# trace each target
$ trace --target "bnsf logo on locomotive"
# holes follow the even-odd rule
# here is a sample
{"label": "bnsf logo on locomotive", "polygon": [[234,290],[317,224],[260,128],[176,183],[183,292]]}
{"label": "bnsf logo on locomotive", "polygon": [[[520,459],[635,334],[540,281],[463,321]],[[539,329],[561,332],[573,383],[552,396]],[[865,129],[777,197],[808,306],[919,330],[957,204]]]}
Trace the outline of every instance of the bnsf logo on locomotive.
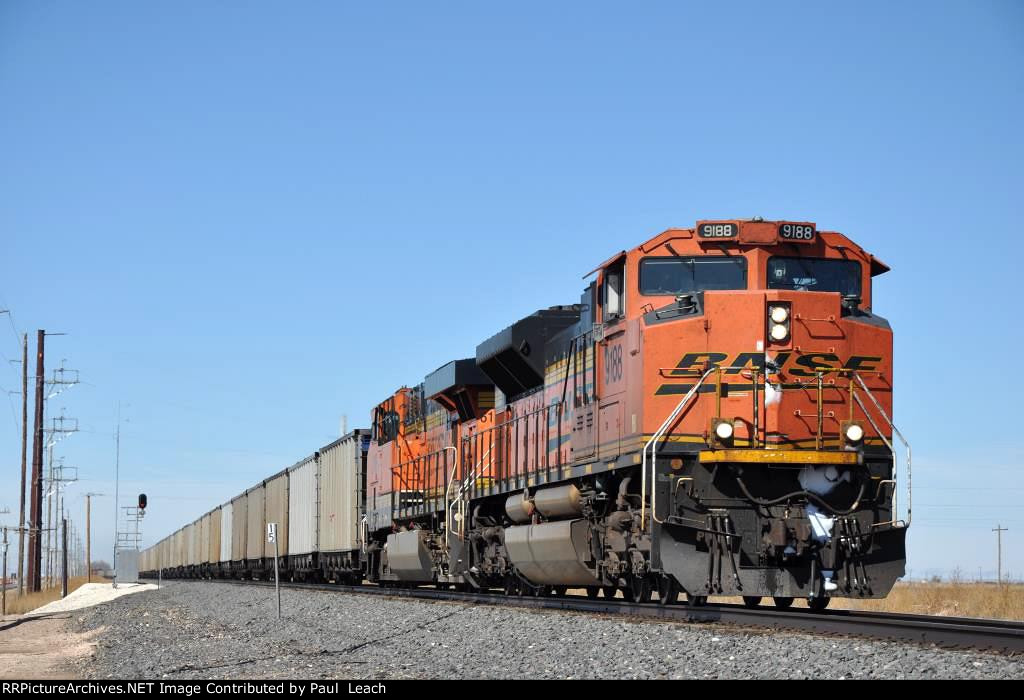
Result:
{"label": "bnsf logo on locomotive", "polygon": [[[814,377],[820,369],[835,370],[839,369],[855,371],[877,371],[879,362],[884,358],[878,356],[852,355],[843,362],[837,354],[816,352],[800,353],[795,359],[792,352],[781,352],[771,359],[774,370],[798,377]],[[730,362],[728,353],[708,352],[688,353],[683,356],[672,373],[678,372],[679,376],[690,375],[707,367],[722,367],[725,375],[735,375],[750,369],[765,370],[765,353],[749,352],[737,354]]]}
{"label": "bnsf logo on locomotive", "polygon": [[[823,369],[832,371],[840,369],[855,371],[877,371],[879,362],[884,358],[877,356],[852,355],[843,362],[835,353],[801,353],[795,359],[792,352],[780,352],[774,358],[770,358],[773,371],[802,379],[814,377]],[[708,367],[722,367],[724,375],[737,375],[752,369],[765,370],[765,354],[753,352],[737,354],[730,362],[728,353],[707,352],[685,354],[674,369],[667,375],[682,378],[696,378]],[[691,385],[663,384],[656,390],[655,395],[665,395],[676,394],[688,389]]]}

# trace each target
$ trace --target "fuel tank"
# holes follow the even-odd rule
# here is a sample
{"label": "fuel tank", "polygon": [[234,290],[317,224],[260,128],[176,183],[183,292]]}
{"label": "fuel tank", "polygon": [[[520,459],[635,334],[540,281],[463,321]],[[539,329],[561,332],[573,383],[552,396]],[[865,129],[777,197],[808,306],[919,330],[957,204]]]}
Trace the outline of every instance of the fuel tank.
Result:
{"label": "fuel tank", "polygon": [[391,573],[402,580],[415,581],[433,581],[433,559],[426,542],[427,530],[411,530],[387,535],[387,545],[388,567]]}
{"label": "fuel tank", "polygon": [[505,529],[505,545],[508,556],[522,576],[535,585],[595,585],[598,581],[592,569],[584,563],[591,558],[588,540],[589,522],[581,519],[533,525],[518,526]]}

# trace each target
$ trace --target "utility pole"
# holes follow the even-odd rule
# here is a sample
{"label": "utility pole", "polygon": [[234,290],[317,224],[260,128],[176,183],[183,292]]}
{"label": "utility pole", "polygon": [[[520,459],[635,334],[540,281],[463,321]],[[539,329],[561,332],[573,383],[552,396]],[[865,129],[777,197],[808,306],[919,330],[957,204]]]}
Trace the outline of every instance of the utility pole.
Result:
{"label": "utility pole", "polygon": [[[68,419],[63,414],[59,417],[51,417],[53,427],[48,430],[50,438],[47,444],[49,452],[49,472],[47,494],[48,523],[54,524],[46,530],[45,546],[47,557],[46,572],[51,579],[57,567],[57,558],[59,553],[58,534],[56,525],[64,516],[64,502],[61,491],[69,483],[77,481],[77,467],[66,467],[62,458],[58,459],[55,465],[53,458],[53,447],[62,439],[68,435],[78,431],[78,419]],[[64,426],[72,424],[71,429]]]}
{"label": "utility pole", "polygon": [[54,521],[53,512],[54,479],[53,466],[53,444],[46,446],[47,442],[52,442],[52,438],[48,441],[44,429],[44,449],[49,455],[49,459],[43,461],[43,468],[46,475],[43,480],[43,488],[46,504],[45,527],[42,533],[41,538],[44,561],[41,567],[43,574],[43,587],[52,588],[54,543],[58,534],[53,526]]}
{"label": "utility pole", "polygon": [[997,528],[994,528],[992,531],[997,533],[997,549],[998,553],[997,558],[997,583],[1002,585],[1001,564],[1001,536],[1002,532],[1008,531],[1008,528],[1002,528],[1001,524],[997,524]]}
{"label": "utility pole", "polygon": [[41,552],[42,474],[44,414],[43,401],[45,375],[44,356],[45,330],[37,330],[37,349],[33,453],[32,458],[32,496],[30,513],[29,556],[28,575],[31,580],[30,591],[35,592],[41,590]]}
{"label": "utility pole", "polygon": [[[50,586],[57,566],[56,560],[59,552],[57,541],[58,535],[56,524],[62,517],[61,498],[60,489],[63,485],[63,476],[58,476],[55,472],[53,447],[70,434],[78,431],[78,419],[70,419],[65,416],[62,409],[60,417],[52,417],[52,427],[44,432],[44,444],[49,459],[45,462],[48,475],[44,487],[46,492],[47,510],[44,550],[46,554],[45,572]],[[44,393],[48,386],[54,390],[46,395],[44,401],[48,401],[64,392],[68,388],[79,383],[78,370],[67,369],[62,359],[60,367],[53,369],[53,379],[44,383]],[[50,333],[46,335],[65,335],[62,333]],[[69,423],[73,426],[67,427]]]}
{"label": "utility pole", "polygon": [[86,558],[85,558],[87,582],[91,583],[91,504],[90,502],[92,493],[86,494]]}
{"label": "utility pole", "polygon": [[22,374],[22,434],[21,457],[20,486],[19,494],[20,498],[19,537],[17,574],[19,596],[24,594],[25,590],[24,583],[24,569],[25,519],[25,503],[27,452],[27,410],[28,404],[27,387],[28,381],[28,344],[27,333],[23,333]]}
{"label": "utility pole", "polygon": [[86,556],[87,582],[91,582],[91,497],[105,495],[100,493],[90,492],[85,494],[86,502]]}
{"label": "utility pole", "polygon": [[118,402],[117,420],[117,424],[115,440],[115,509],[114,532],[113,573],[112,588],[117,589],[117,561],[118,539],[118,520],[119,482],[119,451],[120,439],[121,413],[120,402]]}
{"label": "utility pole", "polygon": [[2,596],[2,603],[0,603],[0,615],[5,616],[6,612],[7,582],[7,572],[8,528],[4,527],[2,531],[3,535],[2,544],[3,569],[2,574],[2,592],[0,592],[0,596]]}
{"label": "utility pole", "polygon": [[67,541],[67,520],[62,518],[62,599],[68,596],[68,570]]}

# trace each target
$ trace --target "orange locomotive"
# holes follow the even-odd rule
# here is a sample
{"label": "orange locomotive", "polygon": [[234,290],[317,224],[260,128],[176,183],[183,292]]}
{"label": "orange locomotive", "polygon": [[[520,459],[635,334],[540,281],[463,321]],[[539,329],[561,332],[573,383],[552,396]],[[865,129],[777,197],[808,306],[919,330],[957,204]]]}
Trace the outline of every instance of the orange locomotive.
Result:
{"label": "orange locomotive", "polygon": [[366,577],[384,583],[458,585],[536,595],[584,587],[589,594],[674,602],[681,592],[698,605],[709,595],[741,596],[753,606],[769,595],[781,607],[802,596],[820,610],[831,597],[883,597],[904,572],[906,520],[897,511],[894,438],[903,439],[892,423],[892,332],[887,322],[872,312],[872,279],[889,268],[840,233],[817,231],[814,223],[754,221],[700,221],[691,229],[671,229],[602,263],[578,305],[552,307],[522,319],[478,346],[474,358],[457,360],[439,368],[414,388],[403,388],[374,409],[366,488]]}

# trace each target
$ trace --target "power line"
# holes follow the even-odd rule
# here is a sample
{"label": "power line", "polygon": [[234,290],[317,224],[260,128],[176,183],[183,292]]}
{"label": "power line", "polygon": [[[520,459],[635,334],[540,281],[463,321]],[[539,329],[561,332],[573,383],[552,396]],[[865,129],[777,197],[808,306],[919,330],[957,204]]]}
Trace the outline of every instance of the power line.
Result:
{"label": "power line", "polygon": [[[0,384],[0,390],[6,394],[16,426],[16,433],[20,425],[17,419],[16,411],[10,397],[12,393],[19,393],[17,392],[11,392]],[[0,355],[19,381],[22,379],[13,366],[19,360],[11,360],[1,350]],[[8,308],[0,309],[0,315],[6,315],[10,320],[11,312]]]}
{"label": "power line", "polygon": [[13,319],[13,312],[10,311],[6,303],[3,298],[0,298],[0,301],[7,310],[8,319],[9,319],[10,326],[15,336],[16,340],[20,343],[21,339],[21,335],[16,328]]}
{"label": "power line", "polygon": [[[937,504],[919,503],[915,502],[914,507],[939,508],[969,508],[976,509],[979,504],[957,503]],[[986,501],[984,504],[986,508],[1021,508],[1021,503],[993,504]]]}
{"label": "power line", "polygon": [[[13,313],[4,303],[4,308],[0,310],[0,315],[6,315],[10,323],[12,330],[19,345],[21,344],[21,337],[14,326],[13,319]],[[10,360],[2,350],[0,350],[0,355],[6,362],[11,367],[12,371],[15,371],[12,365],[19,361],[15,360]]]}
{"label": "power line", "polygon": [[949,487],[927,486],[914,486],[915,491],[929,490],[942,491],[955,491],[959,492],[964,491],[1023,491],[1024,487]]}
{"label": "power line", "polygon": [[20,438],[20,432],[21,424],[18,419],[16,410],[11,398],[12,395],[16,394],[20,395],[21,392],[8,390],[2,385],[0,385],[0,390],[7,396],[7,400],[12,412],[12,417],[14,421],[16,433],[16,437]]}

